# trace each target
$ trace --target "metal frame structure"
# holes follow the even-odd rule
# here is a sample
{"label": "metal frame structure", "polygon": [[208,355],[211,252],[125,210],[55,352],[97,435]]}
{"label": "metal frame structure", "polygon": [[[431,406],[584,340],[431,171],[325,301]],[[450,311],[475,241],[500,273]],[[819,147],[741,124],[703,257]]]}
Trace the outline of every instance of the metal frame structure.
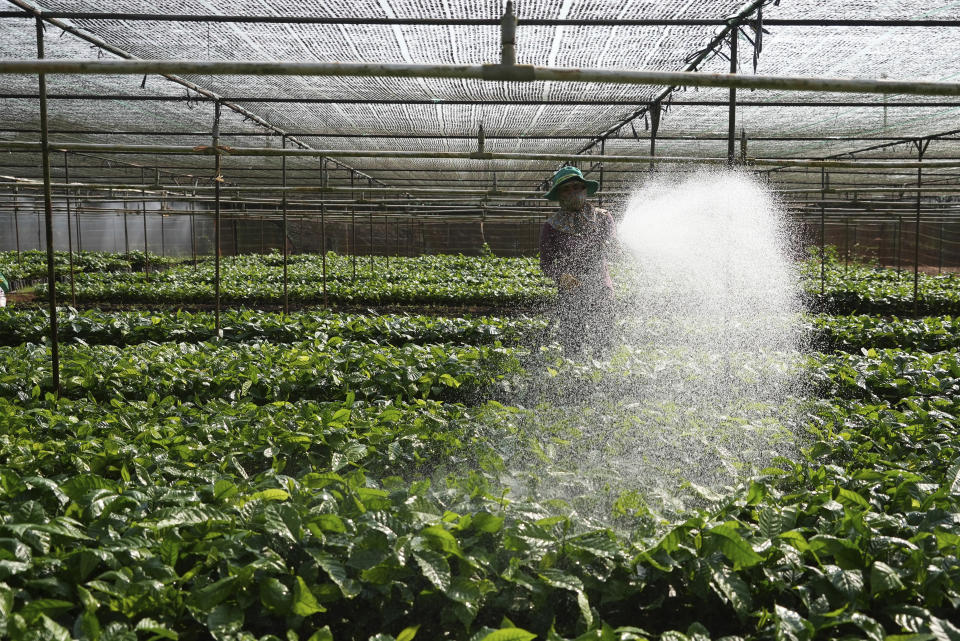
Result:
{"label": "metal frame structure", "polygon": [[[903,266],[904,218],[911,215],[915,302],[924,233],[922,224],[938,226],[938,267],[944,266],[944,248],[957,241],[944,237],[944,226],[960,224],[960,153],[960,129],[940,132],[828,131],[750,134],[739,115],[746,110],[860,110],[874,114],[908,110],[942,114],[959,107],[960,83],[913,79],[833,78],[756,74],[766,29],[956,30],[960,17],[776,18],[771,0],[753,0],[723,12],[728,17],[517,17],[509,1],[500,16],[461,18],[279,15],[120,13],[42,10],[24,0],[9,0],[14,10],[0,12],[0,26],[27,19],[35,23],[37,56],[0,58],[0,77],[38,77],[37,93],[17,87],[0,93],[0,101],[38,102],[39,122],[0,123],[0,213],[12,212],[17,251],[22,241],[18,223],[25,212],[43,205],[55,365],[57,289],[53,259],[55,215],[65,217],[69,253],[83,245],[81,217],[122,215],[126,248],[129,213],[141,215],[146,250],[148,213],[160,217],[162,250],[164,216],[189,216],[191,253],[196,261],[198,208],[212,219],[216,280],[216,321],[219,328],[219,274],[224,225],[232,225],[237,251],[239,222],[258,226],[262,252],[265,222],[279,225],[284,269],[283,310],[288,312],[287,277],[288,238],[307,220],[319,224],[320,252],[340,232],[357,262],[357,226],[367,224],[366,252],[376,252],[375,225],[381,225],[383,254],[400,253],[401,226],[410,222],[410,229],[445,225],[449,245],[451,223],[509,224],[530,227],[524,246],[535,248],[537,228],[550,208],[542,198],[542,180],[560,164],[575,164],[599,177],[604,203],[626,198],[637,181],[652,174],[731,165],[764,178],[801,225],[818,229],[818,245],[826,243],[828,224],[842,229],[846,255],[859,226],[896,224],[897,265]],[[154,24],[188,25],[329,26],[339,28],[499,27],[500,60],[476,64],[263,60],[142,59],[96,33],[99,25]],[[479,132],[362,131],[282,125],[268,114],[271,106],[370,110],[414,106],[491,108],[632,108],[601,127],[558,133],[518,131],[481,122]],[[688,53],[681,71],[566,67],[517,63],[526,38],[539,29],[699,28],[714,28],[700,49]],[[513,95],[425,98],[402,92],[375,96],[255,94],[211,82],[232,76],[281,78],[436,79],[464,84],[604,86],[651,88],[626,97],[558,97],[545,90],[536,98]],[[213,122],[208,131],[167,122],[169,128],[94,128],[48,118],[49,104],[169,105],[208,110]],[[144,76],[140,91],[49,90],[47,79],[64,76]],[[110,57],[96,60],[45,57],[44,27],[53,26]],[[663,131],[666,114],[686,109],[714,111],[727,108],[723,131]],[[154,74],[179,87],[185,93],[145,89]],[[789,153],[749,155],[748,150],[769,143]],[[741,57],[752,47],[755,73],[742,72]],[[844,145],[838,154],[803,150],[830,143]],[[682,90],[708,88],[706,98],[679,97]],[[700,145],[724,142],[725,153],[704,153]],[[63,153],[63,170],[51,161],[51,152]],[[532,150],[516,151],[516,144],[531,144]]]}

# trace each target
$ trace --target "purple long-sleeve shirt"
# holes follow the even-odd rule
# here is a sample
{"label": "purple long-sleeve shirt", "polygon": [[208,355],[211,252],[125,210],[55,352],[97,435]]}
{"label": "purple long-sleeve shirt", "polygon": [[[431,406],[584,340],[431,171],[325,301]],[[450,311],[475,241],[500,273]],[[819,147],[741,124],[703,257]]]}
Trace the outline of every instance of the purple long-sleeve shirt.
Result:
{"label": "purple long-sleeve shirt", "polygon": [[569,273],[590,289],[600,285],[612,295],[613,287],[606,258],[609,247],[615,237],[615,223],[611,215],[605,210],[593,208],[597,218],[597,222],[581,234],[566,233],[557,229],[547,222],[542,227],[540,239],[540,263],[542,271],[547,275],[556,280],[564,273]]}

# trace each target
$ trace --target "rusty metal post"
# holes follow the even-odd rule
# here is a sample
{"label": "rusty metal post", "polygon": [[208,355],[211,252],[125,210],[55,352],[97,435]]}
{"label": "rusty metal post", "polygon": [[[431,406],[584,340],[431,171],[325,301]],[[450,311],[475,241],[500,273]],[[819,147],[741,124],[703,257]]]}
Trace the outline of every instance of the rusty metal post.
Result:
{"label": "rusty metal post", "polygon": [[[285,190],[282,194],[281,204],[282,208],[282,228],[283,260],[283,314],[288,316],[289,312],[288,281],[288,248],[287,244],[288,230],[287,193]],[[286,157],[284,154],[281,161],[281,182],[283,187],[286,187]],[[281,135],[282,147],[286,149],[286,135]]]}
{"label": "rusty metal post", "polygon": [[[44,74],[38,74],[41,135],[42,170],[44,183],[44,200],[45,230],[47,251],[48,300],[49,304],[50,326],[52,383],[56,396],[60,397],[60,374],[58,324],[56,300],[56,278],[53,236],[53,221],[48,129],[46,82]],[[43,20],[36,18],[37,57],[43,59],[44,53]]]}
{"label": "rusty metal post", "polygon": [[214,153],[214,205],[215,209],[214,222],[215,281],[214,285],[215,291],[215,331],[219,337],[221,333],[220,319],[221,303],[221,186],[222,182],[221,169],[221,157],[219,151],[221,102],[217,99],[214,103],[214,117],[212,131],[212,145]]}

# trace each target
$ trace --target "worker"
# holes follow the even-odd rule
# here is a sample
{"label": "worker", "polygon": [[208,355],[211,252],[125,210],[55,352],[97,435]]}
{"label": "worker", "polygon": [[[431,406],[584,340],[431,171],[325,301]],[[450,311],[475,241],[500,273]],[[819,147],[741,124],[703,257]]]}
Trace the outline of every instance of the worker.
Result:
{"label": "worker", "polygon": [[548,217],[542,228],[540,240],[540,263],[542,271],[556,282],[558,289],[556,324],[560,341],[567,353],[578,354],[588,344],[604,352],[614,340],[614,294],[607,261],[609,253],[615,241],[615,223],[610,213],[589,203],[586,198],[595,194],[599,188],[599,182],[585,179],[579,168],[568,166],[562,168],[553,175],[551,187],[545,198],[559,203],[559,209]]}
{"label": "worker", "polygon": [[2,273],[0,273],[0,307],[6,307],[6,292],[10,291],[10,286]]}

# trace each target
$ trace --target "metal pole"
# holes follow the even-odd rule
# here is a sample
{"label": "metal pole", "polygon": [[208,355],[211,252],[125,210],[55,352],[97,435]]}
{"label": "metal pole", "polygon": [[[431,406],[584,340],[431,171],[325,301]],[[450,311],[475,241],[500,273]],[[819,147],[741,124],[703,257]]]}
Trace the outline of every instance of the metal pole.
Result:
{"label": "metal pole", "polygon": [[165,218],[166,214],[164,213],[165,207],[164,197],[161,193],[160,206],[160,210],[159,212],[160,216],[161,238],[161,256],[165,258]]}
{"label": "metal pole", "polygon": [[[288,232],[287,201],[286,192],[283,192],[281,205],[282,207],[282,227],[283,259],[283,315],[289,314],[288,281],[288,249],[287,244]],[[286,156],[283,155],[281,165],[281,182],[282,186],[286,187]],[[286,136],[281,136],[282,143],[282,147],[286,148]]]}
{"label": "metal pole", "polygon": [[[64,196],[66,215],[66,223],[68,234],[68,261],[70,280],[71,304],[76,308],[75,281],[75,277],[73,256],[71,214],[69,192],[67,187],[64,192]],[[64,182],[69,184],[68,152],[64,152]]]}
{"label": "metal pole", "polygon": [[221,209],[220,202],[222,177],[221,176],[221,157],[219,153],[219,133],[221,110],[221,101],[215,101],[214,118],[212,132],[212,145],[215,152],[214,171],[214,198],[215,214],[214,218],[215,266],[215,329],[218,337],[221,333],[220,320],[221,290]]}
{"label": "metal pole", "polygon": [[[56,281],[53,230],[52,196],[50,184],[50,165],[48,141],[48,122],[45,74],[40,74],[38,78],[40,101],[42,168],[44,183],[44,205],[47,251],[47,267],[50,323],[52,384],[58,399],[60,395],[60,374],[58,328],[56,300]],[[37,58],[44,58],[44,40],[42,19],[37,18],[36,22]]]}
{"label": "metal pole", "polygon": [[944,223],[940,221],[939,228],[938,257],[938,274],[942,274],[943,260],[943,237]]}
{"label": "metal pole", "polygon": [[18,202],[18,188],[14,187],[13,207],[14,221],[15,239],[18,265],[22,265],[21,247],[20,243]]}
{"label": "metal pole", "polygon": [[[350,250],[352,266],[352,276],[353,280],[356,280],[356,232],[355,207],[352,203],[351,207],[350,228]],[[350,176],[351,200],[355,202],[355,194],[353,190],[354,186],[354,173],[351,169]]]}
{"label": "metal pole", "polygon": [[896,243],[896,265],[898,281],[901,273],[902,257],[902,217],[898,215],[897,220]]}
{"label": "metal pole", "polygon": [[128,259],[130,254],[129,235],[127,215],[128,214],[126,205],[124,202],[123,206],[122,211],[124,230],[125,254]]}
{"label": "metal pole", "polygon": [[[914,280],[913,307],[914,315],[918,315],[919,311],[919,271],[920,249],[920,233],[921,193],[919,190],[922,186],[922,168],[917,168],[917,184],[918,190],[916,196],[915,236],[914,269]],[[922,162],[925,151],[929,144],[930,140],[918,141],[915,143],[918,153],[918,162]]]}
{"label": "metal pole", "polygon": [[[599,173],[599,190],[600,194],[598,199],[598,203],[601,208],[603,204],[603,194],[604,172],[604,166],[603,161],[601,157]],[[605,138],[601,140],[600,149],[600,155],[602,157],[605,153],[605,143],[606,139]],[[448,240],[448,246],[449,244],[449,238]]]}
{"label": "metal pole", "polygon": [[845,216],[844,221],[844,259],[845,265],[844,272],[847,273],[849,269],[849,257],[850,253],[849,240],[849,218]]}
{"label": "metal pole", "polygon": [[372,209],[368,216],[369,238],[369,249],[368,268],[372,276],[374,269],[374,241],[373,218]]}
{"label": "metal pole", "polygon": [[194,266],[197,266],[197,248],[195,222],[195,201],[190,199],[190,215],[189,213],[190,222],[191,253]]}
{"label": "metal pole", "polygon": [[[325,203],[321,202],[321,242],[322,264],[322,277],[323,299],[324,305],[328,306],[327,275],[326,229],[325,222]],[[326,159],[321,163],[321,185],[326,186],[328,182],[327,165]]]}
{"label": "metal pole", "polygon": [[[728,145],[727,156],[728,164],[732,166],[735,162],[736,118],[736,88],[732,86],[729,89],[728,128]],[[737,74],[738,54],[739,25],[734,23],[730,31],[730,75]]]}
{"label": "metal pole", "polygon": [[[825,295],[825,210],[822,204],[820,206],[820,246],[821,268],[821,295]],[[825,169],[821,168],[821,204],[825,197],[826,181]]]}
{"label": "metal pole", "polygon": [[389,270],[389,260],[390,256],[389,251],[389,227],[388,218],[385,214],[383,218],[384,222],[383,247],[386,266],[386,269]]}
{"label": "metal pole", "polygon": [[149,252],[148,239],[147,216],[146,202],[145,200],[141,203],[142,207],[144,241],[144,245],[145,261],[144,265],[145,269],[145,277],[148,283],[150,279],[150,267]]}

